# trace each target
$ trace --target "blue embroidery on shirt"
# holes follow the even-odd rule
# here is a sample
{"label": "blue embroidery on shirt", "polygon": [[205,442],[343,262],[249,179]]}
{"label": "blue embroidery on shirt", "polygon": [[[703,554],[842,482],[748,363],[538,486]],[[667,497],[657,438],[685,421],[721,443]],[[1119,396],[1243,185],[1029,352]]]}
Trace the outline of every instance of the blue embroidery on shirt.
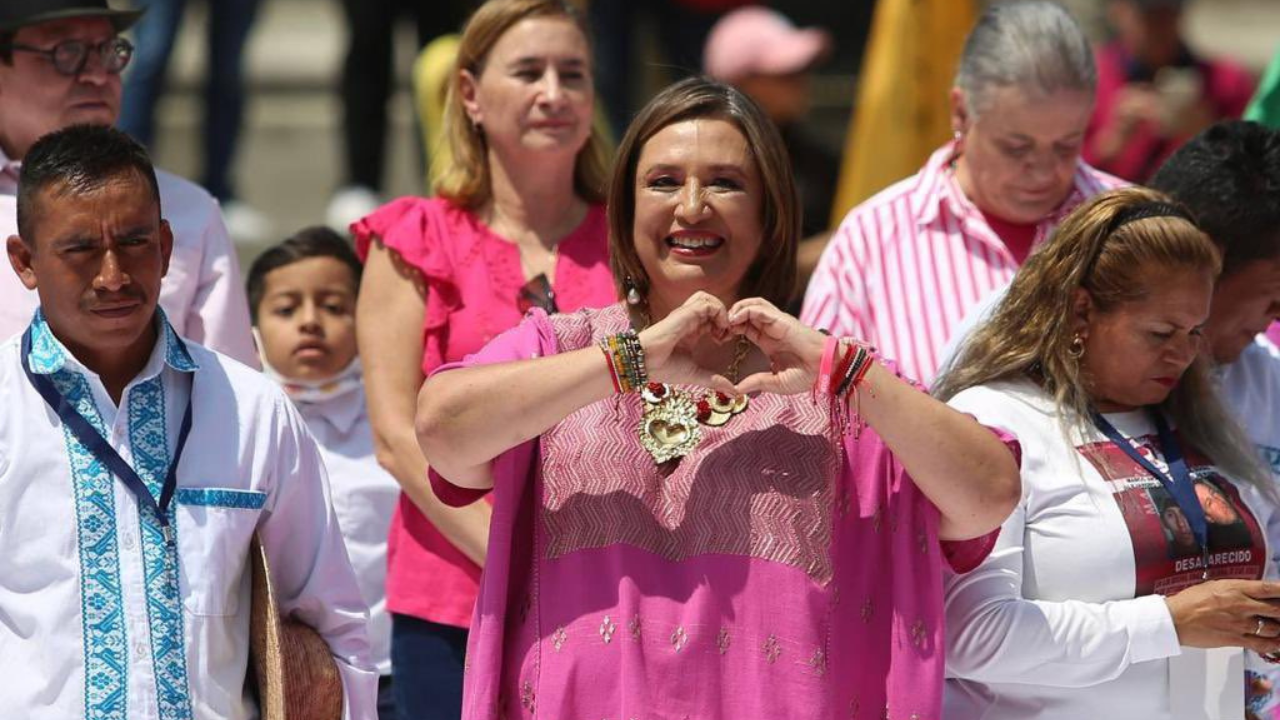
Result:
{"label": "blue embroidery on shirt", "polygon": [[[75,493],[80,568],[85,686],[85,720],[122,720],[126,719],[128,656],[114,507],[114,479],[104,465],[78,441],[70,430],[63,428]],[[69,371],[56,373],[50,376],[61,394],[101,433],[104,427],[85,378]]]}
{"label": "blue embroidery on shirt", "polygon": [[267,496],[266,492],[209,488],[178,488],[176,496],[177,501],[185,505],[231,508],[238,509],[259,509],[263,507]]}
{"label": "blue embroidery on shirt", "polygon": [[[37,309],[32,322],[34,328],[31,355],[29,359],[29,366],[35,374],[50,374],[60,371],[66,363],[66,351],[49,329],[45,318],[41,309]],[[172,368],[181,372],[194,372],[199,368],[185,344],[173,329],[162,309],[157,307],[156,311],[162,340],[165,348],[165,363]]]}
{"label": "blue embroidery on shirt", "polygon": [[[70,430],[63,430],[75,488],[81,582],[85,684],[85,720],[124,720],[127,710],[128,649],[114,505],[116,480],[100,461],[79,442]],[[185,635],[178,583],[178,560],[176,544],[167,543],[153,509],[139,508],[152,656],[160,718],[167,720],[189,720],[192,716],[185,658]],[[158,375],[132,388],[128,400],[130,443],[135,469],[153,494],[158,497],[169,462],[162,380]],[[49,375],[61,394],[105,438],[106,430],[85,377],[65,368],[68,353],[53,334],[39,309],[33,320],[32,351],[28,361],[33,372]],[[167,364],[179,371],[192,372],[198,368],[164,316],[163,311],[158,311]],[[169,509],[169,523],[174,529],[173,507]]]}
{"label": "blue embroidery on shirt", "polygon": [[37,309],[32,322],[33,329],[32,348],[28,363],[33,373],[40,374],[50,374],[55,373],[62,369],[66,361],[65,352],[50,330],[41,310]]}
{"label": "blue embroidery on shirt", "polygon": [[162,309],[157,306],[157,312],[160,317],[160,323],[166,350],[165,361],[172,368],[181,372],[195,372],[199,366],[192,358],[185,344],[173,329]]}
{"label": "blue embroidery on shirt", "polygon": [[[159,716],[162,720],[189,720],[192,715],[186,660],[184,628],[178,581],[179,561],[176,542],[167,542],[154,509],[139,506],[145,582],[153,665],[156,681]],[[132,388],[128,400],[130,446],[132,451],[134,468],[154,497],[160,496],[170,460],[167,442],[164,388],[158,375]],[[167,520],[176,533],[174,509],[170,504]]]}

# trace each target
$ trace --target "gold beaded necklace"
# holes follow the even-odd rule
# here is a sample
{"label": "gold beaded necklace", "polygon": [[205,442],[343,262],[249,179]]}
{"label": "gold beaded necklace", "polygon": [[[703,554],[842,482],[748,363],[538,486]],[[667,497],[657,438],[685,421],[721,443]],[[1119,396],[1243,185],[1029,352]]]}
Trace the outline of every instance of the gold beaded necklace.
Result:
{"label": "gold beaded necklace", "polygon": [[[734,398],[716,391],[708,390],[700,397],[665,383],[650,382],[640,391],[645,405],[639,429],[640,442],[659,465],[690,453],[698,445],[702,436],[701,425],[716,427],[726,424],[732,417],[746,411],[749,401],[745,395]],[[751,343],[740,335],[733,359],[727,370],[727,377],[736,384],[741,364],[751,349]]]}

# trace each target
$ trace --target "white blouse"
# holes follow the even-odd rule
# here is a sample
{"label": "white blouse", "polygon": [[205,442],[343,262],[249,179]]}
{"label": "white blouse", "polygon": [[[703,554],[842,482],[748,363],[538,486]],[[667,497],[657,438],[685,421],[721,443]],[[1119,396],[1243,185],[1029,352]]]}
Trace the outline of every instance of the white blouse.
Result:
{"label": "white blouse", "polygon": [[[1164,597],[1201,581],[1201,555],[1177,507],[1161,484],[1093,428],[1064,433],[1051,399],[1030,381],[1014,381],[971,388],[956,395],[949,404],[985,424],[1006,429],[1018,437],[1022,450],[1022,500],[1002,528],[998,544],[987,560],[971,574],[949,578],[946,587],[948,654],[944,717],[957,720],[1037,717],[1041,720],[1170,719],[1178,716],[1171,704],[1170,660],[1183,653]],[[1211,578],[1276,578],[1273,549],[1276,515],[1252,486],[1225,478],[1204,458],[1183,447],[1193,479],[1224,503],[1208,514]],[[1143,410],[1106,416],[1117,430],[1157,465],[1164,463],[1150,418]],[[1258,656],[1247,653],[1244,665],[1251,670],[1270,672]]]}

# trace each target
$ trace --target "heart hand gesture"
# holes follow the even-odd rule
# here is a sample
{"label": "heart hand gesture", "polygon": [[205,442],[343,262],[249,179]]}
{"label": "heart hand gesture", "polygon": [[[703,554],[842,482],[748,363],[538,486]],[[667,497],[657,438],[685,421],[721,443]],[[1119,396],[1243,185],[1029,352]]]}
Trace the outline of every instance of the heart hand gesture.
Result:
{"label": "heart hand gesture", "polygon": [[692,349],[702,336],[709,335],[722,342],[729,337],[727,313],[722,301],[707,292],[696,292],[679,307],[662,319],[639,333],[639,338],[643,347],[648,374],[651,381],[664,383],[698,385],[734,395],[734,385],[720,373],[701,367],[693,358]]}
{"label": "heart hand gesture", "polygon": [[764,392],[790,395],[808,391],[813,387],[818,373],[826,337],[760,297],[738,301],[728,313],[728,328],[730,333],[747,336],[770,360],[770,371],[758,372],[740,380],[735,389],[737,394]]}

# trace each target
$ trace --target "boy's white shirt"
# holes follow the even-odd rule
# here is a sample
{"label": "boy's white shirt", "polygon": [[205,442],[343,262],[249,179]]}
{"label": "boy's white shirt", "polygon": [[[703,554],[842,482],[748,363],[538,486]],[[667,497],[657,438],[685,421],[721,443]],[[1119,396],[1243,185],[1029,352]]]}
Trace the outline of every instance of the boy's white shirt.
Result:
{"label": "boy's white shirt", "polygon": [[[391,619],[386,607],[387,540],[393,513],[400,494],[399,484],[377,463],[358,357],[334,377],[319,381],[303,381],[287,378],[269,364],[263,352],[261,360],[265,373],[283,386],[304,419],[319,448],[328,474],[334,507],[362,595],[370,610],[369,634],[372,660],[381,676],[391,673],[390,649]],[[260,336],[256,338],[261,349],[264,343]]]}

